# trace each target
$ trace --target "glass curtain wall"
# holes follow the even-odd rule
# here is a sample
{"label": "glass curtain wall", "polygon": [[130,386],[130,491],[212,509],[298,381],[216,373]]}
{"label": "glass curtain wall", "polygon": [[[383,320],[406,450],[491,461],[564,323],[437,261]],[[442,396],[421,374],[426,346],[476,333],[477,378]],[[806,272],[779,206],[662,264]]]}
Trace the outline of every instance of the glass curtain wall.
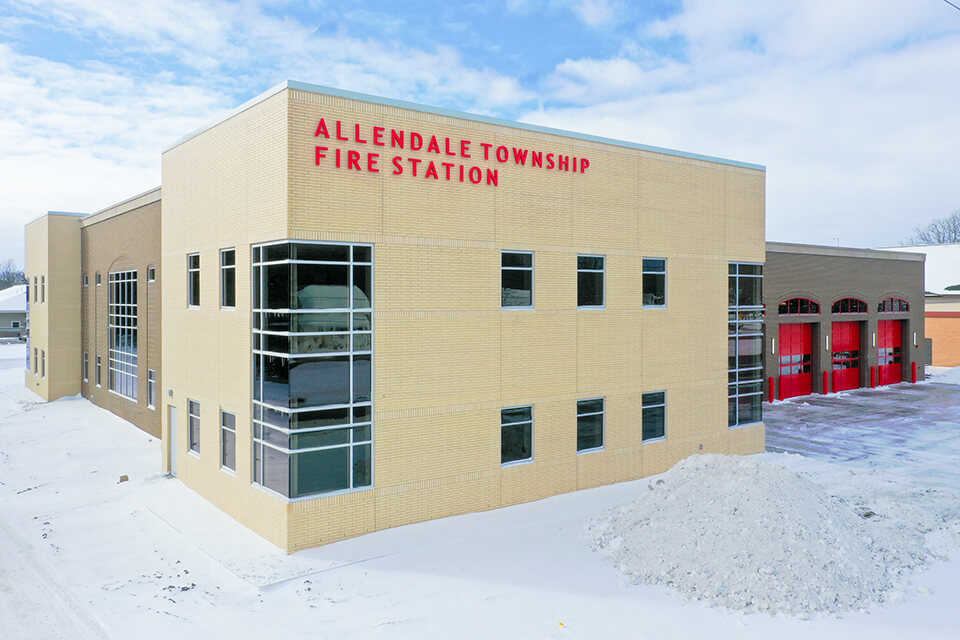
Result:
{"label": "glass curtain wall", "polygon": [[763,337],[762,264],[730,263],[728,271],[728,426],[735,426],[762,422],[761,408],[763,395],[762,369],[763,365]]}
{"label": "glass curtain wall", "polygon": [[108,371],[110,390],[133,400],[138,399],[138,336],[137,271],[123,271],[109,273],[109,294],[108,317],[109,350]]}
{"label": "glass curtain wall", "polygon": [[331,244],[286,241],[253,247],[253,481],[290,498],[372,486],[372,392],[373,258],[371,246]]}

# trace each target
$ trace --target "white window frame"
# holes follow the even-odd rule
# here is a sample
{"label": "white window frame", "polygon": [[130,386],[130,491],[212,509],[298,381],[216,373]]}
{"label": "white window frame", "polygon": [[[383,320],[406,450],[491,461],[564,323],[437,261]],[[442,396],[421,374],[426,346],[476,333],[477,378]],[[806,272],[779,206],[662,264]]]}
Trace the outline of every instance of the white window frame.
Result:
{"label": "white window frame", "polygon": [[[606,277],[605,273],[606,259],[605,255],[595,254],[578,254],[577,257],[578,262],[577,267],[577,287],[578,309],[603,309],[606,305]],[[601,273],[601,302],[597,305],[579,305],[579,273]],[[590,258],[599,258],[602,262],[603,266],[599,269],[588,269],[579,267],[579,260],[581,257]]]}
{"label": "white window frame", "polygon": [[[236,310],[236,251],[235,247],[220,249],[220,308],[223,310]],[[226,275],[228,271],[232,271],[233,275],[233,291],[234,305],[229,305],[225,304],[226,285],[225,284]],[[224,265],[224,258],[227,253],[233,253],[233,264],[229,265]]]}
{"label": "white window frame", "polygon": [[[667,390],[656,390],[641,393],[641,442],[644,444],[665,441],[667,437]],[[645,439],[643,436],[643,410],[649,408],[656,408],[663,407],[663,435],[653,438]],[[663,393],[663,403],[651,404],[650,405],[644,404],[644,396],[657,393]]]}
{"label": "white window frame", "polygon": [[147,369],[147,407],[154,410],[156,409],[156,371],[151,369]]}
{"label": "white window frame", "polygon": [[[187,307],[191,309],[199,309],[201,301],[200,280],[200,256],[199,252],[187,254]],[[196,289],[196,296],[197,304],[193,304],[194,295],[193,274],[195,271],[197,275]],[[191,267],[191,260],[195,256],[197,260],[197,267]]]}
{"label": "white window frame", "polygon": [[[511,250],[501,250],[501,309],[506,310],[530,310],[535,309],[535,252],[531,251]],[[502,295],[503,286],[502,279],[504,271],[529,271],[531,275],[530,278],[530,284],[531,300],[529,305],[511,306],[503,306]],[[530,255],[530,267],[507,267],[503,266],[502,262],[504,254]]]}
{"label": "white window frame", "polygon": [[139,390],[139,345],[136,352],[123,349],[117,339],[128,344],[139,343],[138,314],[138,278],[136,269],[108,273],[108,387],[109,391],[134,402],[138,402]]}
{"label": "white window frame", "polygon": [[[520,406],[505,407],[501,408],[501,418],[500,422],[501,432],[501,444],[502,442],[502,431],[505,426],[516,427],[519,425],[525,425],[529,424],[531,445],[530,450],[530,454],[527,458],[504,462],[502,459],[502,448],[501,451],[501,467],[505,467],[531,463],[534,459],[534,405],[518,405]],[[503,411],[513,409],[530,409],[530,420],[513,423],[503,423]]]}
{"label": "white window frame", "polygon": [[41,349],[40,354],[40,374],[41,378],[45,378],[45,350]]}
{"label": "white window frame", "polygon": [[188,451],[192,454],[199,456],[200,452],[200,403],[191,399],[187,399],[188,411],[188,436],[187,441]]}
{"label": "white window frame", "polygon": [[[604,450],[606,442],[606,425],[605,414],[606,408],[605,397],[593,397],[591,398],[582,398],[577,400],[576,410],[577,426],[577,435],[579,435],[579,418],[597,415],[601,415],[601,442],[598,446],[585,449],[577,449],[577,455],[582,454],[595,452]],[[584,402],[595,401],[600,400],[602,404],[601,410],[597,412],[592,412],[581,414],[579,411],[579,403]]]}
{"label": "white window frame", "polygon": [[[641,259],[641,296],[642,308],[649,309],[663,309],[667,308],[669,302],[668,291],[668,262],[667,258],[654,256],[643,256]],[[664,300],[663,304],[646,304],[643,300],[643,278],[648,275],[663,277],[663,296]],[[643,260],[662,260],[664,264],[663,271],[649,271],[643,268]]]}
{"label": "white window frame", "polygon": [[20,321],[18,320],[14,320],[12,321],[11,322],[11,328],[17,328],[17,329],[21,328],[20,325]]}
{"label": "white window frame", "polygon": [[[236,414],[220,409],[220,436],[219,440],[220,456],[220,469],[232,475],[236,476],[237,445]],[[234,442],[234,450],[233,454],[234,462],[234,467],[230,467],[224,464],[225,457],[224,442],[224,432],[229,432],[233,434]],[[229,415],[233,417],[234,426],[232,429],[226,426],[224,419],[225,415]]]}
{"label": "white window frame", "polygon": [[100,355],[96,355],[95,368],[96,379],[95,383],[97,387],[102,387],[102,361]]}
{"label": "white window frame", "polygon": [[88,377],[88,352],[84,350],[83,354],[82,371],[82,376],[83,382],[89,382]]}
{"label": "white window frame", "polygon": [[152,266],[147,266],[147,282],[156,282],[156,267]]}

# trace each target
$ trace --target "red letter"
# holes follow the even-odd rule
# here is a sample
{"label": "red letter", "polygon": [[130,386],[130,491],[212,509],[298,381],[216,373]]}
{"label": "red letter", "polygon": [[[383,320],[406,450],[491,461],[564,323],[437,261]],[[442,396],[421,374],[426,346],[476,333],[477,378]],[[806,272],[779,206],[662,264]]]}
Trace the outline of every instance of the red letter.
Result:
{"label": "red letter", "polygon": [[361,170],[359,163],[360,153],[357,151],[349,150],[347,156],[347,168],[349,169],[353,168],[357,170]]}
{"label": "red letter", "polygon": [[385,146],[383,140],[383,136],[385,128],[381,126],[375,126],[373,129],[374,135],[373,140],[373,144],[379,146]]}
{"label": "red letter", "polygon": [[461,157],[469,158],[472,156],[468,153],[471,142],[468,140],[461,140],[460,149],[460,153]]}
{"label": "red letter", "polygon": [[461,183],[464,182],[465,178],[465,166],[461,164],[459,167],[459,180]]}
{"label": "red letter", "polygon": [[321,134],[325,137],[329,139],[329,134],[325,122],[323,118],[321,118],[315,133],[315,137],[320,136]]}
{"label": "red letter", "polygon": [[492,144],[486,143],[480,143],[481,145],[484,149],[484,158],[485,160],[489,160],[489,150],[492,146]]}
{"label": "red letter", "polygon": [[433,177],[435,179],[439,179],[436,167],[434,162],[430,160],[426,173],[424,177],[427,178]]}
{"label": "red letter", "polygon": [[504,163],[509,159],[509,152],[505,146],[499,146],[496,150],[496,158],[499,162]]}
{"label": "red letter", "polygon": [[341,151],[338,147],[335,151],[335,166],[338,168],[342,167],[341,166]]}
{"label": "red letter", "polygon": [[348,137],[342,137],[341,133],[341,129],[342,123],[338,120],[336,124],[336,138],[339,140],[344,141],[348,141]]}
{"label": "red letter", "polygon": [[377,167],[378,162],[379,154],[373,153],[367,154],[367,170],[370,172],[377,172],[381,171]]}
{"label": "red letter", "polygon": [[360,124],[356,122],[355,127],[355,138],[356,142],[361,143],[367,143],[368,141],[360,138]]}
{"label": "red letter", "polygon": [[315,162],[318,167],[320,164],[320,159],[327,156],[323,153],[329,149],[326,147],[317,146],[315,149]]}
{"label": "red letter", "polygon": [[412,176],[415,177],[417,176],[417,167],[421,160],[416,158],[410,158],[409,161],[411,165],[412,169]]}
{"label": "red letter", "polygon": [[427,152],[434,152],[438,154],[440,153],[440,150],[437,138],[435,135],[433,135],[428,145]]}
{"label": "red letter", "polygon": [[558,158],[558,170],[569,171],[569,156],[559,155]]}
{"label": "red letter", "polygon": [[542,167],[542,152],[536,151],[531,151],[531,167]]}
{"label": "red letter", "polygon": [[486,184],[492,186],[498,186],[498,170],[494,169],[492,170],[488,168],[486,171],[487,173],[487,179]]}
{"label": "red letter", "polygon": [[528,153],[528,149],[522,149],[512,148],[513,152],[515,163],[522,165],[525,165],[526,160]]}
{"label": "red letter", "polygon": [[391,147],[397,147],[403,149],[404,147],[404,131],[400,129],[399,133],[397,130],[391,129]]}
{"label": "red letter", "polygon": [[553,158],[554,154],[549,152],[546,156],[547,164],[547,169],[553,169],[555,165]]}
{"label": "red letter", "polygon": [[471,182],[475,184],[479,184],[482,179],[482,170],[478,167],[471,167],[469,173],[469,177]]}
{"label": "red letter", "polygon": [[411,132],[410,138],[411,150],[420,150],[423,145],[423,141],[422,137],[419,133],[415,132]]}
{"label": "red letter", "polygon": [[403,169],[401,163],[403,157],[397,156],[392,158],[392,162],[395,168],[392,173],[395,175],[399,175],[403,173]]}
{"label": "red letter", "polygon": [[583,174],[590,165],[590,163],[588,159],[584,158],[582,160],[581,158],[581,163],[580,172]]}
{"label": "red letter", "polygon": [[446,172],[445,174],[445,178],[448,182],[451,178],[450,179],[451,172],[451,168],[455,166],[454,163],[442,162],[444,163],[440,163],[445,167]]}
{"label": "red letter", "polygon": [[446,138],[445,139],[445,154],[449,156],[456,156],[456,152],[451,151],[450,144],[450,138],[448,137]]}

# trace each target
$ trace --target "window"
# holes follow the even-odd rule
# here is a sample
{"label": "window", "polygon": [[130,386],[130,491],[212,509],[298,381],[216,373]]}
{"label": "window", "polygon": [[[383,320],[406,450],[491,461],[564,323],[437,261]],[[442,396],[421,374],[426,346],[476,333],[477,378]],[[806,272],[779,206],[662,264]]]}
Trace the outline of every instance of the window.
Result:
{"label": "window", "polygon": [[33,302],[36,303],[38,302],[38,279],[35,275],[33,278]]}
{"label": "window", "polygon": [[84,351],[83,353],[82,368],[82,378],[84,382],[88,382],[88,352]]}
{"label": "window", "polygon": [[15,320],[11,322],[11,328],[20,328],[20,321]]}
{"label": "window", "polygon": [[909,304],[904,300],[900,298],[888,298],[878,303],[878,313],[888,313],[909,312]]}
{"label": "window", "polygon": [[95,282],[96,286],[100,286],[101,284],[101,275],[98,271],[95,275]]}
{"label": "window", "polygon": [[373,486],[373,411],[372,392],[373,350],[373,246],[284,241],[252,247],[253,365],[253,482],[290,498]]}
{"label": "window", "polygon": [[156,268],[152,266],[147,268],[147,278],[148,282],[156,282]]}
{"label": "window", "polygon": [[198,307],[200,304],[200,254],[191,254],[187,256],[188,273],[187,292],[187,304],[191,307]]}
{"label": "window", "polygon": [[38,358],[38,350],[35,346],[33,349],[33,373],[36,374],[38,373],[38,365],[39,367]]}
{"label": "window", "polygon": [[156,371],[148,369],[147,374],[147,400],[148,408],[155,409],[156,407]]}
{"label": "window", "polygon": [[501,464],[506,464],[532,460],[532,406],[517,407],[501,409]]}
{"label": "window", "polygon": [[578,297],[578,307],[602,307],[604,303],[604,257],[593,255],[578,255],[577,259]]}
{"label": "window", "polygon": [[510,252],[504,251],[501,255],[501,280],[502,308],[533,308],[533,253],[527,252]]}
{"label": "window", "polygon": [[109,353],[108,368],[109,390],[133,400],[138,399],[138,314],[137,271],[123,271],[108,273],[109,286],[108,325]]}
{"label": "window", "polygon": [[761,411],[763,390],[762,374],[763,360],[763,336],[762,265],[746,263],[730,263],[728,270],[728,426],[734,426],[757,423],[763,419]]}
{"label": "window", "polygon": [[778,309],[778,315],[816,315],[820,313],[820,305],[815,301],[805,298],[793,298],[779,302]]}
{"label": "window", "polygon": [[232,471],[236,471],[236,418],[234,414],[223,411],[221,411],[221,467]]}
{"label": "window", "polygon": [[867,313],[867,304],[862,300],[854,298],[843,298],[833,303],[831,311],[835,314],[863,314]]}
{"label": "window", "polygon": [[200,406],[198,402],[188,399],[188,442],[189,450],[198,453],[200,452]]}
{"label": "window", "polygon": [[86,287],[88,286],[88,276],[89,275],[85,274],[83,276],[83,286]]}
{"label": "window", "polygon": [[604,403],[604,398],[581,400],[577,402],[577,451],[581,452],[599,449],[603,447]]}
{"label": "window", "polygon": [[45,378],[45,350],[40,350],[40,374],[42,378]]}
{"label": "window", "polygon": [[101,387],[101,356],[97,354],[96,358],[95,371],[95,383],[97,387]]}
{"label": "window", "polygon": [[666,307],[666,260],[661,258],[643,258],[642,282],[643,290],[643,301],[642,303],[644,307]]}
{"label": "window", "polygon": [[665,391],[642,393],[642,441],[654,440],[665,437],[665,418],[666,408]]}
{"label": "window", "polygon": [[45,276],[41,275],[40,278],[40,302],[45,304]]}
{"label": "window", "polygon": [[235,249],[225,249],[220,251],[220,262],[221,308],[235,308],[236,304],[235,293],[236,274],[235,257]]}

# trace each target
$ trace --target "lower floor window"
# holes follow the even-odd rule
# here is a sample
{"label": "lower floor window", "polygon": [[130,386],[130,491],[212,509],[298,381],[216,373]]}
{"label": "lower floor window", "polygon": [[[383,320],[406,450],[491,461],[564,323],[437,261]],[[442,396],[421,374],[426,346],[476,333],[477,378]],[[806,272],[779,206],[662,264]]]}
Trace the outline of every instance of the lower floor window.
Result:
{"label": "lower floor window", "polygon": [[518,407],[501,409],[501,464],[523,461],[532,459],[532,406]]}
{"label": "lower floor window", "polygon": [[188,432],[189,450],[200,453],[200,406],[198,401],[188,400]]}
{"label": "lower floor window", "polygon": [[153,370],[148,370],[147,375],[147,402],[149,408],[156,408],[156,372]]}
{"label": "lower floor window", "polygon": [[223,411],[221,411],[221,466],[232,471],[236,471],[236,418],[234,414]]}
{"label": "lower floor window", "polygon": [[644,441],[657,439],[665,437],[665,417],[666,407],[665,392],[662,391],[658,392],[651,392],[642,394],[642,440]]}
{"label": "lower floor window", "polygon": [[577,452],[603,448],[604,404],[604,398],[581,400],[577,402]]}

